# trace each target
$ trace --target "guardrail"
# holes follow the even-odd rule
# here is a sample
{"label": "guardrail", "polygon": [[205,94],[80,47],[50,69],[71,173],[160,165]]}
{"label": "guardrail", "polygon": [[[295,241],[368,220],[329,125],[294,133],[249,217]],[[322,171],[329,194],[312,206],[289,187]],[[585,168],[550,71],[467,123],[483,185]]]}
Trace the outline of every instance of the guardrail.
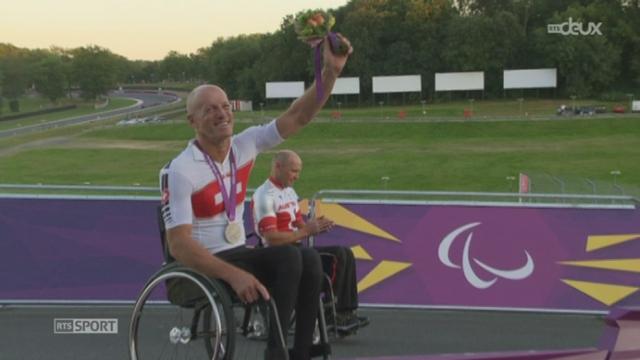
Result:
{"label": "guardrail", "polygon": [[112,186],[88,185],[63,185],[41,184],[0,184],[0,198],[31,198],[54,199],[115,199],[113,200],[160,199],[158,187],[134,186]]}
{"label": "guardrail", "polygon": [[498,206],[502,205],[532,207],[575,207],[598,208],[618,208],[623,209],[636,208],[640,202],[640,199],[625,195],[603,195],[569,194],[521,193],[456,192],[450,191],[403,191],[381,190],[351,190],[329,189],[316,192],[310,200],[310,209],[313,209],[315,201],[319,199],[329,202],[348,202],[390,204],[412,204],[419,205],[438,204],[461,205],[487,205]]}
{"label": "guardrail", "polygon": [[[564,207],[618,209],[635,209],[640,203],[640,199],[632,196],[622,195],[555,194],[527,193],[507,193],[432,191],[359,190],[336,189],[325,189],[315,193],[310,200],[310,214],[313,215],[316,201],[320,199],[325,202],[341,202],[346,203],[353,202],[371,204],[386,204],[427,205],[431,204],[464,205],[517,206],[528,207]],[[0,184],[0,195],[6,197],[14,195],[22,197],[26,195],[37,197],[65,196],[93,197],[97,195],[102,198],[111,196],[126,197],[132,194],[145,194],[149,197],[159,198],[159,187],[134,185],[130,186],[95,185],[88,184],[78,185],[32,184]],[[247,189],[249,195],[256,189]]]}

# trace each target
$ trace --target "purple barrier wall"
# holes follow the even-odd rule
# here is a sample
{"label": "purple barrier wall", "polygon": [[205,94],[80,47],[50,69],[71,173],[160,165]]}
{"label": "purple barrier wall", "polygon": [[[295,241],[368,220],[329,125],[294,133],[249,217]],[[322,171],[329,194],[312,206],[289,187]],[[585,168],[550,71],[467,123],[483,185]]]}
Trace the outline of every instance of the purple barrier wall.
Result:
{"label": "purple barrier wall", "polygon": [[147,278],[161,267],[162,256],[156,221],[156,201],[99,200],[0,199],[0,300],[131,300],[136,298]]}
{"label": "purple barrier wall", "polygon": [[[325,212],[349,223],[315,239],[318,244],[341,244],[354,247],[358,260],[358,274],[361,302],[370,304],[595,311],[607,311],[611,305],[640,305],[640,210],[418,205],[344,204],[336,212]],[[0,198],[0,301],[7,302],[22,300],[134,300],[148,277],[159,268],[162,261],[156,222],[156,201],[130,200],[69,200]]]}
{"label": "purple barrier wall", "polygon": [[[339,243],[355,246],[360,245],[371,259],[358,261],[358,278],[369,277],[366,290],[361,292],[361,302],[379,304],[546,309],[605,311],[611,306],[638,304],[640,283],[640,210],[624,210],[565,208],[487,207],[478,206],[352,205],[344,204],[343,208],[394,236],[398,241],[351,229],[337,228],[333,233],[322,235],[315,244]],[[587,251],[587,244],[600,248]]]}

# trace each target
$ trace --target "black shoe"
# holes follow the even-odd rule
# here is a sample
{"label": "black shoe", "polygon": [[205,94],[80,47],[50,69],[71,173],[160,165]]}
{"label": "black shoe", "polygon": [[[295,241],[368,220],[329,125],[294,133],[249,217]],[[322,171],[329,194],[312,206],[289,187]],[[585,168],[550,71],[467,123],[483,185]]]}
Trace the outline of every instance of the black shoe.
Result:
{"label": "black shoe", "polygon": [[357,316],[359,327],[359,328],[363,328],[369,325],[370,323],[369,318],[365,316]]}
{"label": "black shoe", "polygon": [[337,314],[336,325],[337,330],[341,333],[346,334],[350,334],[356,331],[359,327],[359,322],[358,318],[354,312],[349,311],[347,312],[342,312]]}
{"label": "black shoe", "polygon": [[326,343],[324,344],[315,344],[311,346],[310,351],[310,357],[312,358],[319,357],[323,357],[331,355],[332,352],[330,344]]}
{"label": "black shoe", "polygon": [[266,347],[264,354],[264,359],[267,360],[281,360],[286,359],[289,354],[289,352],[290,351],[286,350],[288,355],[285,355],[285,350],[279,347],[275,348]]}

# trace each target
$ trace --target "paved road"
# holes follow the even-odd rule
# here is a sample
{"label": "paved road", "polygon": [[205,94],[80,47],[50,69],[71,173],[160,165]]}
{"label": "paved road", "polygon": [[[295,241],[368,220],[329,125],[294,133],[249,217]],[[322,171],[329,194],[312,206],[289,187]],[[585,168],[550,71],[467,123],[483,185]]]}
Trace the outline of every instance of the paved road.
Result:
{"label": "paved road", "polygon": [[[476,311],[419,310],[413,309],[377,309],[367,308],[360,311],[371,318],[371,325],[354,336],[332,342],[333,359],[373,358],[383,356],[420,355],[442,353],[531,350],[554,350],[566,348],[581,348],[597,346],[604,324],[600,317],[591,315],[577,315]],[[30,306],[0,306],[0,359],[54,359],[111,360],[128,358],[128,324],[132,306],[127,305],[113,306],[65,306],[31,307]],[[118,333],[114,335],[90,335],[54,334],[53,323],[55,318],[109,318],[118,319]],[[262,341],[248,340],[239,336],[235,360],[260,360],[265,345]]]}
{"label": "paved road", "polygon": [[48,129],[71,125],[108,118],[117,115],[136,112],[144,108],[156,107],[170,104],[181,100],[180,98],[171,93],[164,93],[140,91],[124,91],[122,92],[114,92],[109,95],[113,96],[131,98],[137,100],[136,104],[128,107],[109,111],[54,121],[17,128],[0,131],[0,138],[46,130]]}

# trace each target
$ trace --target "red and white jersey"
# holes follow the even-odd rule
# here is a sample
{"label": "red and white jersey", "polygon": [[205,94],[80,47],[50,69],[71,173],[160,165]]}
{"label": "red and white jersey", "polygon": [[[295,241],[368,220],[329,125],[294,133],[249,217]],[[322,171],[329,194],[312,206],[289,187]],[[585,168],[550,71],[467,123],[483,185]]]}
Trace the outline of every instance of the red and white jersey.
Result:
{"label": "red and white jersey", "polygon": [[268,246],[263,236],[264,233],[270,231],[289,232],[297,230],[304,222],[301,215],[298,201],[298,197],[295,191],[292,187],[283,188],[276,180],[270,178],[257,188],[253,195],[252,200],[253,217],[255,230],[260,237],[263,245]]}
{"label": "red and white jersey", "polygon": [[[161,170],[160,175],[163,208],[162,212],[166,228],[170,229],[180,225],[192,224],[192,237],[213,253],[217,253],[244,244],[246,240],[243,227],[243,236],[240,242],[232,245],[225,240],[224,231],[228,222],[220,186],[202,153],[192,140],[182,152]],[[236,189],[230,189],[230,165],[229,153],[222,163],[214,162],[223,175],[225,188],[236,196],[236,219],[241,222],[243,218],[245,196],[250,175],[256,157],[259,153],[276,146],[283,141],[274,120],[267,125],[250,127],[233,137],[231,142],[237,168]]]}

